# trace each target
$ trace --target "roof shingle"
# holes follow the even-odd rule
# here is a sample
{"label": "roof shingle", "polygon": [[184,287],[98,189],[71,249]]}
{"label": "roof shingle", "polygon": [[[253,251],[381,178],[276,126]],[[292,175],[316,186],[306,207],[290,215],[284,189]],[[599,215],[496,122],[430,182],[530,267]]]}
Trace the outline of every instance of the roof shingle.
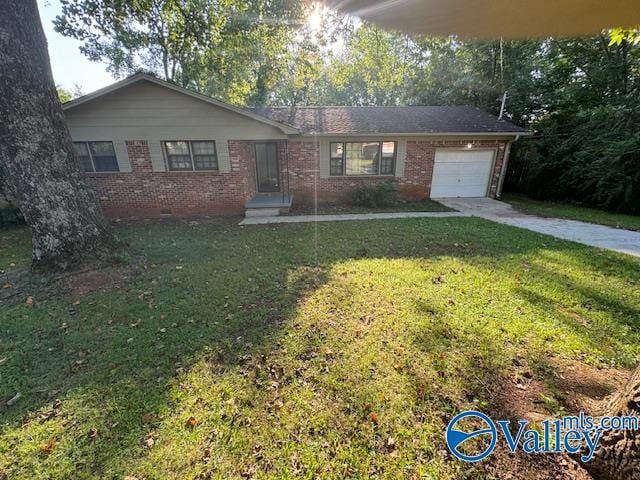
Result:
{"label": "roof shingle", "polygon": [[447,133],[523,133],[527,131],[507,121],[499,120],[495,116],[470,106],[429,106],[381,107],[321,106],[323,107],[263,107],[252,109],[257,113],[266,117],[292,126],[307,134],[348,134]]}

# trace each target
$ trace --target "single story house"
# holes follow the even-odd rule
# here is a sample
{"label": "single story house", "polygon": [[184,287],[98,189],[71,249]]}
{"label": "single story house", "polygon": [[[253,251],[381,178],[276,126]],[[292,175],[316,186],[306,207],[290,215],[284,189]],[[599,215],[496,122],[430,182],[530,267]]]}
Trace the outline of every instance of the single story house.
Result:
{"label": "single story house", "polygon": [[393,180],[406,198],[499,196],[511,143],[527,132],[518,126],[472,107],[463,106],[355,107],[306,107],[244,108],[234,106],[145,74],[136,74],[100,90],[65,103],[63,107],[79,161],[90,182],[96,189],[106,215],[113,217],[242,213],[248,204],[287,207],[291,202],[340,201],[355,186]]}

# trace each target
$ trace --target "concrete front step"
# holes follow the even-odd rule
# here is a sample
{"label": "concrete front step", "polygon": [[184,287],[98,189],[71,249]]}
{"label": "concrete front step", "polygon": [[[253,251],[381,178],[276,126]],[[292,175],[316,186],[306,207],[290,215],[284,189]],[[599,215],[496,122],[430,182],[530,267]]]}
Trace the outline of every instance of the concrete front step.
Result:
{"label": "concrete front step", "polygon": [[245,217],[266,217],[277,216],[281,213],[279,208],[247,208],[245,211]]}
{"label": "concrete front step", "polygon": [[245,203],[245,208],[248,209],[279,208],[291,208],[293,197],[289,195],[275,194],[268,195],[266,194],[257,194]]}

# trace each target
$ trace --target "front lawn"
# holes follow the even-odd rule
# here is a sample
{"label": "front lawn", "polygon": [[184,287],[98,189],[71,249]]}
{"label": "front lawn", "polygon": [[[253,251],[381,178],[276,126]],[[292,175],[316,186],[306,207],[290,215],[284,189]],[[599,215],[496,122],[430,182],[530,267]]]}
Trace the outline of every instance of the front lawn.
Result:
{"label": "front lawn", "polygon": [[[134,256],[146,255],[146,267],[122,284],[86,294],[35,294],[33,307],[21,302],[0,307],[0,479],[100,479],[309,478],[502,478],[506,468],[519,479],[537,472],[508,456],[500,463],[463,464],[447,454],[442,432],[453,415],[471,407],[510,418],[520,415],[504,393],[517,382],[537,401],[528,406],[547,416],[577,405],[566,389],[575,366],[594,372],[633,367],[640,353],[640,260],[473,218],[444,218],[241,227],[225,225],[143,223],[117,227],[120,236],[129,240]],[[0,230],[3,263],[28,264],[27,230]],[[613,388],[615,378],[604,374],[605,384],[583,383],[581,393]],[[9,407],[4,402],[19,392],[22,396]],[[531,381],[544,391],[544,397],[537,397]]]}
{"label": "front lawn", "polygon": [[621,228],[631,230],[640,230],[640,216],[614,213],[598,209],[573,204],[566,202],[536,200],[520,194],[510,193],[504,193],[500,200],[510,203],[517,209],[527,213],[548,217],[553,217],[569,219]]}

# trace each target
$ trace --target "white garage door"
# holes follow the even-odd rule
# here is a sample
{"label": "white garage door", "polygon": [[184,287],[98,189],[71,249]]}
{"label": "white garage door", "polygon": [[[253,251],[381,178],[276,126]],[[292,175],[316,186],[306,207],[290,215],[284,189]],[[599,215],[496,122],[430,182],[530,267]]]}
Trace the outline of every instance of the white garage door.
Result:
{"label": "white garage door", "polygon": [[494,155],[494,150],[475,150],[471,151],[451,150],[436,150],[431,189],[431,197],[436,198],[459,197],[483,197],[487,195]]}

